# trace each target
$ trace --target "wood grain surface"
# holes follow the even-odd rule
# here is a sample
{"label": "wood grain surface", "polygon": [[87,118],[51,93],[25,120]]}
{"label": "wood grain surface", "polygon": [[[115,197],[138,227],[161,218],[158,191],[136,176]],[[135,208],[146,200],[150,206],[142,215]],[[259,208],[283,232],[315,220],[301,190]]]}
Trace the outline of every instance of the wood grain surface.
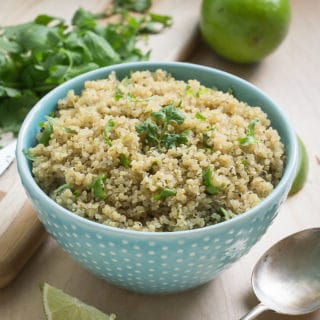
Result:
{"label": "wood grain surface", "polygon": [[[39,288],[39,283],[46,281],[58,287],[103,311],[116,313],[119,320],[163,320],[167,319],[182,320],[237,320],[257,303],[250,284],[251,271],[256,261],[269,246],[289,234],[306,228],[320,225],[320,165],[317,159],[320,155],[319,135],[320,131],[320,80],[319,76],[320,66],[320,0],[292,0],[292,21],[290,31],[285,41],[275,52],[260,63],[246,66],[229,63],[218,57],[199,39],[198,44],[190,54],[184,57],[187,61],[218,68],[235,74],[251,82],[261,88],[281,106],[292,123],[296,131],[305,143],[310,158],[310,169],[307,182],[303,190],[286,201],[268,232],[250,252],[208,284],[187,292],[173,295],[149,296],[129,292],[112,286],[89,273],[60,249],[54,240],[50,238],[40,248],[11,285],[0,291],[0,320],[44,319]],[[25,21],[42,12],[69,17],[78,5],[97,11],[103,8],[102,0],[82,1],[12,0],[0,2],[0,24],[9,24]],[[320,311],[308,315],[291,317],[268,312],[260,316],[260,320],[320,320]],[[184,6],[185,1],[168,1],[174,10],[182,15],[188,14]],[[192,10],[198,15],[198,6]],[[166,59],[170,60],[170,51]],[[185,31],[181,28],[181,36]]]}

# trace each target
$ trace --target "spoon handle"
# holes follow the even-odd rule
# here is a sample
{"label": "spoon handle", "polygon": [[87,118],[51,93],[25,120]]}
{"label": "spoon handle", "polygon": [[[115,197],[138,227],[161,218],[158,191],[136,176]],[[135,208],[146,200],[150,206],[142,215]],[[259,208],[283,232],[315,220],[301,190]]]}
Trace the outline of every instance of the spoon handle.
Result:
{"label": "spoon handle", "polygon": [[268,307],[261,303],[256,306],[248,313],[238,320],[250,320],[255,318],[259,315],[265,311],[270,310]]}

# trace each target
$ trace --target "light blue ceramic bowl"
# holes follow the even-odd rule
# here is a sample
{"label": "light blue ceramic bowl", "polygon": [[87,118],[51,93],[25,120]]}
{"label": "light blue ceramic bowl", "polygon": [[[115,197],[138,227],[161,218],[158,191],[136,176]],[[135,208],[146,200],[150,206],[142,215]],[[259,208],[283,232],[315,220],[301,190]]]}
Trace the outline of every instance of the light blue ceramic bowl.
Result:
{"label": "light blue ceramic bowl", "polygon": [[[181,291],[198,286],[211,280],[222,270],[247,253],[266,231],[277,214],[279,207],[286,198],[294,176],[297,159],[297,146],[295,133],[281,110],[273,101],[257,88],[244,80],[224,72],[203,66],[174,62],[143,62],[117,65],[96,70],[77,77],[54,89],[37,103],[26,118],[20,131],[17,147],[17,163],[20,176],[29,198],[47,230],[60,245],[66,251],[84,267],[108,282],[127,289],[147,293],[167,293]],[[206,86],[214,86],[222,90],[232,89],[235,96],[253,105],[259,105],[269,116],[273,127],[277,129],[286,148],[286,162],[283,178],[271,194],[254,208],[231,220],[215,225],[189,231],[155,233],[124,230],[110,227],[87,220],[74,214],[55,203],[40,189],[34,180],[31,171],[31,164],[21,151],[35,145],[39,122],[44,120],[46,115],[56,108],[57,101],[65,96],[70,88],[79,93],[83,86],[83,81],[104,78],[113,70],[121,78],[136,70],[155,70],[159,68],[169,71],[175,78],[184,80],[196,79]]]}

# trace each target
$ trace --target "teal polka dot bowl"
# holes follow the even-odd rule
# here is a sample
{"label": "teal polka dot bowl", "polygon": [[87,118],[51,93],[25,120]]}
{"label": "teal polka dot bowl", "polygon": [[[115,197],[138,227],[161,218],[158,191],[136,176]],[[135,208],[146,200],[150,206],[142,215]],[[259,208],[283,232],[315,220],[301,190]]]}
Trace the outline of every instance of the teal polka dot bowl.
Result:
{"label": "teal polka dot bowl", "polygon": [[[203,284],[211,280],[221,271],[247,253],[266,231],[276,216],[280,206],[286,198],[294,177],[297,160],[297,144],[295,134],[286,117],[281,110],[267,95],[251,84],[239,78],[224,72],[210,68],[193,64],[174,62],[139,62],[111,66],[93,71],[79,76],[57,87],[39,101],[26,117],[19,134],[16,154],[19,173],[28,196],[46,229],[64,250],[85,268],[114,285],[138,292],[159,294],[183,291]],[[122,78],[136,70],[155,70],[159,68],[166,70],[176,78],[184,80],[196,79],[206,86],[214,86],[222,90],[232,89],[235,96],[251,105],[259,105],[269,116],[273,127],[277,129],[285,146],[286,152],[285,170],[280,182],[267,198],[245,213],[225,222],[189,231],[167,232],[143,232],[120,229],[99,224],[76,215],[60,206],[48,197],[37,185],[32,175],[30,163],[23,154],[23,150],[35,145],[39,122],[44,120],[45,116],[56,108],[57,101],[65,96],[70,89],[80,92],[85,81],[107,77],[110,72],[116,71],[118,77]]]}

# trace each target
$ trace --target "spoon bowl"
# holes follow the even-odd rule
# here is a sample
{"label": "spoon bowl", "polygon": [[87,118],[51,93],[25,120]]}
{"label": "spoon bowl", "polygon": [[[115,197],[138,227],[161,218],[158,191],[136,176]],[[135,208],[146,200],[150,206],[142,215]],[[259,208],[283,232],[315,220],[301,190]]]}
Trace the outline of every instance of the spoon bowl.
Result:
{"label": "spoon bowl", "polygon": [[320,228],[313,228],[304,230],[289,236],[272,246],[259,260],[254,268],[252,276],[252,286],[257,298],[262,302],[258,306],[240,320],[246,320],[253,319],[259,314],[267,310],[272,310],[278,313],[290,315],[300,315],[312,312],[320,308]]}

